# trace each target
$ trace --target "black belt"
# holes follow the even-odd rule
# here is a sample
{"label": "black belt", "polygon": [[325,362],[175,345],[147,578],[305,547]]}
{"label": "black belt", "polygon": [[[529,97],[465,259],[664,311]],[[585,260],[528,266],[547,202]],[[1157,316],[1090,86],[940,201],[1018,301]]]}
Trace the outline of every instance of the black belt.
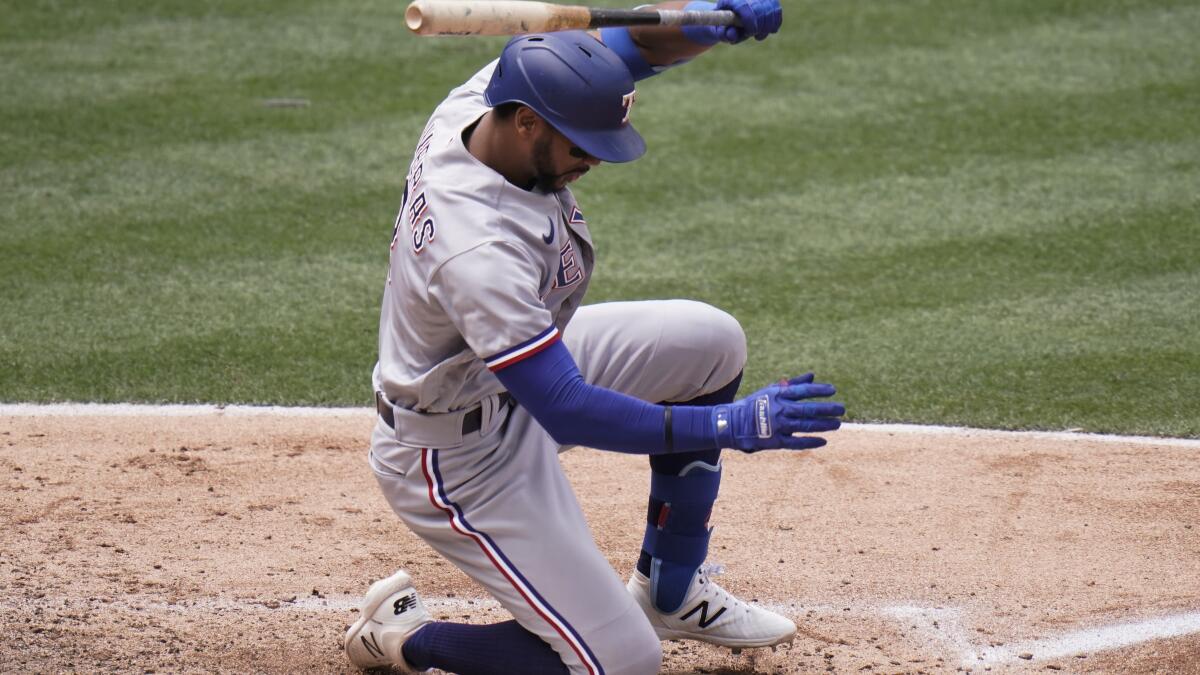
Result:
{"label": "black belt", "polygon": [[[465,435],[479,431],[482,426],[482,404],[465,414],[462,420],[462,434]],[[389,428],[395,429],[394,411],[391,405],[379,391],[375,395],[377,412]],[[511,402],[511,397],[506,391],[499,395],[499,409],[505,408]]]}

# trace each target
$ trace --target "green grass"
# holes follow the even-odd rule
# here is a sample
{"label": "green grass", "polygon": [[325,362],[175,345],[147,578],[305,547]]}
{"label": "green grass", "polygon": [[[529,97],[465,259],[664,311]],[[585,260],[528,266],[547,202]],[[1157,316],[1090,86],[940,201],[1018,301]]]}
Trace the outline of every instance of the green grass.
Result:
{"label": "green grass", "polygon": [[[786,1],[785,32],[761,44],[720,48],[687,66],[642,84],[634,118],[651,151],[634,165],[600,167],[575,187],[600,249],[591,301],[688,296],[721,306],[742,320],[753,351],[744,389],[809,368],[839,385],[854,419],[1200,436],[1200,46],[1200,7],[1185,1],[1052,0]],[[0,401],[201,401],[366,405],[391,221],[416,135],[435,103],[499,50],[503,39],[420,39],[402,30],[403,2],[298,0],[62,2],[0,0],[0,388]],[[306,108],[266,108],[264,99],[308,98]]]}

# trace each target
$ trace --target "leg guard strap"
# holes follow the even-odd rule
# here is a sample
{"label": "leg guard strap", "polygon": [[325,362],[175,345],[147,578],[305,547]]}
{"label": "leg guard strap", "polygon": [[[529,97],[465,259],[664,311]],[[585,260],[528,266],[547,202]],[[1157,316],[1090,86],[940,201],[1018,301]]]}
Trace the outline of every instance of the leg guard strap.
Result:
{"label": "leg guard strap", "polygon": [[643,549],[654,558],[682,565],[688,565],[697,567],[703,563],[707,554],[710,532],[705,530],[698,534],[681,534],[658,529],[653,525],[647,524]]}
{"label": "leg guard strap", "polygon": [[648,513],[647,524],[658,529],[677,532],[694,532],[707,529],[712,506],[712,502],[679,502],[667,503],[652,499]]}

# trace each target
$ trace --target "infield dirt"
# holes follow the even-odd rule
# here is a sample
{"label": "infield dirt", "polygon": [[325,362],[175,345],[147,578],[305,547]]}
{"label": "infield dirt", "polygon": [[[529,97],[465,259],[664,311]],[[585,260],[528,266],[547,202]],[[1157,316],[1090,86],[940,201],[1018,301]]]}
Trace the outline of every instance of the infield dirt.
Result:
{"label": "infield dirt", "polygon": [[[792,616],[801,632],[791,649],[741,653],[689,643],[665,643],[667,673],[940,672],[1200,672],[1200,633],[1062,655],[1012,651],[1040,639],[1069,651],[1075,631],[1200,613],[1200,448],[1000,436],[932,436],[843,429],[824,450],[801,454],[727,455],[709,562],[724,565],[723,586]],[[140,416],[8,417],[0,420],[0,548],[0,671],[103,671],[350,672],[339,642],[368,583],[401,567],[411,572],[437,618],[485,623],[509,617],[469,580],[407,531],[385,503],[364,460],[372,416],[365,412],[331,417]],[[622,575],[628,574],[639,549],[648,479],[645,458],[577,449],[561,456],[602,550]]]}

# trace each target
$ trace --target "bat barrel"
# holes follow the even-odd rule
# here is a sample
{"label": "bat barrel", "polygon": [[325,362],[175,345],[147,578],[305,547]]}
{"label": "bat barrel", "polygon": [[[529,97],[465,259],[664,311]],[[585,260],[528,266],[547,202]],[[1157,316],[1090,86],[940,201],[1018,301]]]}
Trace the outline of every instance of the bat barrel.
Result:
{"label": "bat barrel", "polygon": [[425,24],[425,18],[421,7],[419,3],[413,2],[406,8],[404,17],[406,25],[410,31],[419,34],[423,34],[422,29]]}
{"label": "bat barrel", "polygon": [[574,29],[587,27],[589,14],[587,7],[559,6],[541,2],[528,2],[516,0],[416,0],[406,8],[405,20],[409,30],[421,35],[513,35]]}
{"label": "bat barrel", "polygon": [[415,32],[415,34],[421,35],[421,26],[425,24],[425,16],[421,12],[421,7],[413,1],[404,12],[404,25],[408,25],[408,30]]}
{"label": "bat barrel", "polygon": [[654,25],[682,26],[687,25],[739,25],[736,15],[729,11],[636,10],[618,9],[601,9],[516,0],[415,0],[405,10],[405,23],[412,32],[422,35],[514,35],[528,33],[621,26]]}

